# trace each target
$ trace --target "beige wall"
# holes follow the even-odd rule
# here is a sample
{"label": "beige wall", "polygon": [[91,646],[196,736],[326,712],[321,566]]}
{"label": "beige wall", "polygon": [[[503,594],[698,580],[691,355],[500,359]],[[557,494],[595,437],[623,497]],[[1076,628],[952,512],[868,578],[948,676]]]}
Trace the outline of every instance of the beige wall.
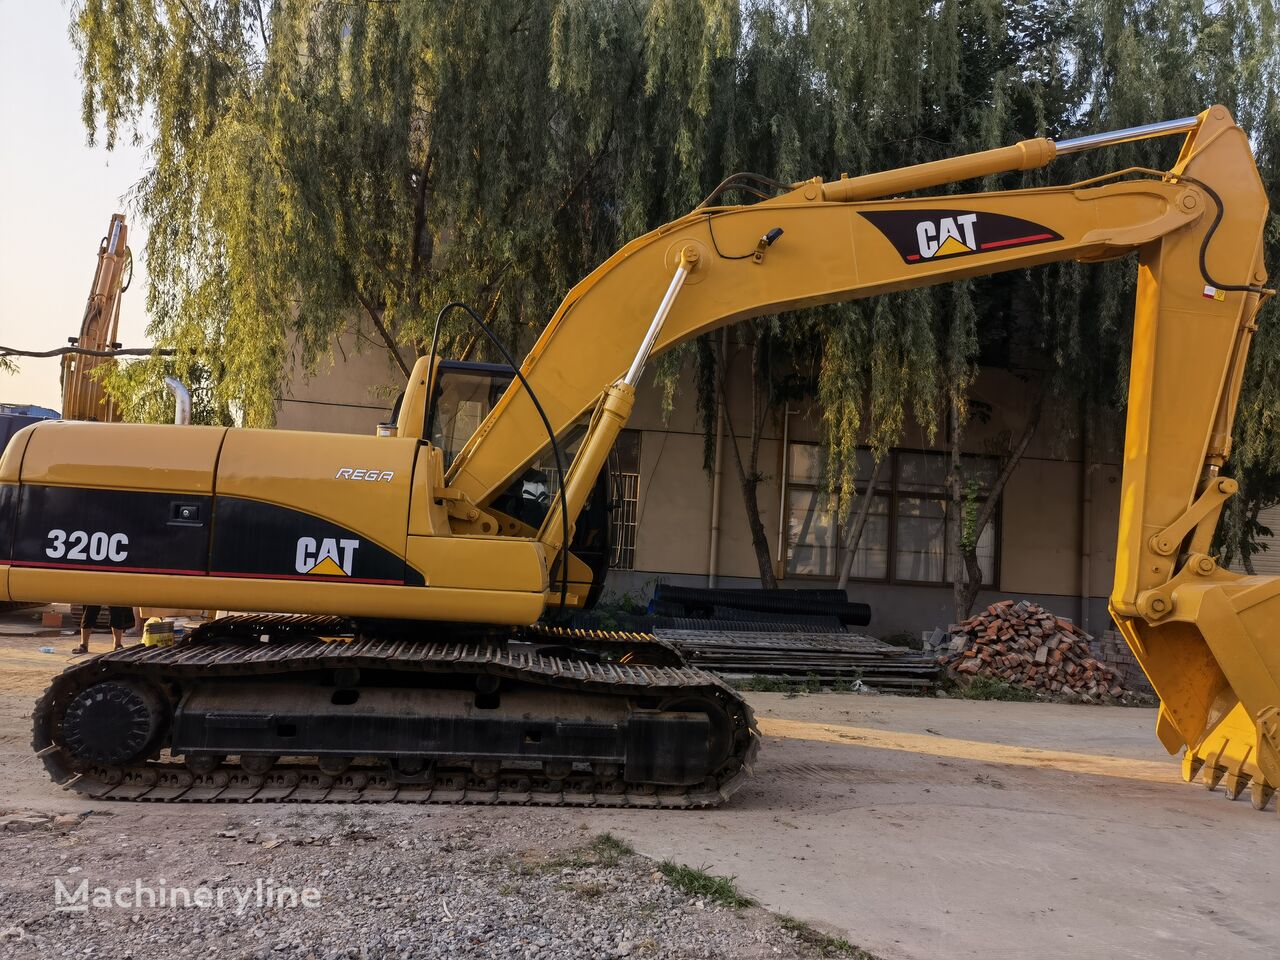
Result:
{"label": "beige wall", "polygon": [[330,358],[321,360],[317,372],[310,376],[295,367],[295,374],[277,402],[277,427],[284,429],[337,432],[369,435],[374,433],[377,424],[388,419],[396,394],[403,388],[404,377],[384,350],[362,344],[357,332],[349,332],[338,339]]}
{"label": "beige wall", "polygon": [[[1258,519],[1260,523],[1271,531],[1271,535],[1259,538],[1259,545],[1264,548],[1251,557],[1253,572],[1259,575],[1280,575],[1280,503],[1260,512]],[[1230,568],[1241,573],[1247,572],[1238,558]]]}
{"label": "beige wall", "polygon": [[1011,477],[1005,489],[1002,506],[1000,588],[1012,592],[1045,592],[1059,594],[1078,594],[1081,574],[1080,554],[1081,526],[1080,518],[1081,472],[1079,463],[1024,458]]}
{"label": "beige wall", "polygon": [[[1115,450],[1096,451],[1086,479],[1073,411],[1049,411],[1047,416],[1068,418],[1067,430],[1045,430],[1035,438],[1007,485],[1001,505],[998,593],[1057,599],[1053,607],[1064,615],[1083,615],[1079,602],[1085,576],[1094,619],[1099,619],[1112,583],[1119,502],[1119,459]],[[691,371],[684,371],[671,415],[663,417],[660,392],[648,379],[642,387],[630,426],[643,430],[640,521],[635,560],[636,576],[627,578],[629,585],[664,574],[707,579],[710,532],[711,479],[702,466],[703,438],[697,420]],[[1032,389],[1023,379],[1000,371],[982,370],[973,394],[991,407],[987,420],[973,420],[964,443],[967,453],[990,453],[1007,448],[1009,438],[1021,432]],[[719,573],[726,586],[739,577],[745,583],[758,576],[736,470],[726,449],[721,494]],[[771,556],[777,558],[782,462],[782,423],[780,418],[766,424],[759,465],[763,478],[757,494]],[[730,381],[730,410],[739,434],[746,430],[750,415],[744,356],[737,355]],[[863,596],[892,590],[911,595],[904,607],[918,606],[925,594],[949,599],[949,588],[861,582],[850,591]],[[807,405],[787,418],[790,440],[815,442],[821,434],[817,411]],[[924,425],[910,424],[904,432],[903,449],[944,451],[946,438],[940,429],[932,439]],[[800,577],[795,585],[824,585],[824,581]],[[885,625],[886,629],[913,628],[905,622]],[[1081,561],[1085,542],[1090,550],[1087,564]],[[1086,507],[1083,491],[1087,481],[1090,500]],[[746,452],[746,439],[739,439],[739,448]]]}

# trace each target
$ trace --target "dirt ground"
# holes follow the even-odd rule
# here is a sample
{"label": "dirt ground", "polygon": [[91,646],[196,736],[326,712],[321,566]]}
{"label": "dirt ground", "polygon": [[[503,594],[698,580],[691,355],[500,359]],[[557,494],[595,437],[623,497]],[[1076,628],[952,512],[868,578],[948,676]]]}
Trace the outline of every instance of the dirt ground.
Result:
{"label": "dirt ground", "polygon": [[[645,956],[804,956],[806,948],[780,934],[766,913],[654,900],[645,909],[699,920],[646,933],[606,925],[601,941],[562,947],[555,927],[534,927],[516,940],[502,930],[525,921],[500,905],[527,896],[507,879],[476,879],[539,848],[554,861],[608,830],[653,860],[672,860],[736,878],[737,887],[769,910],[799,918],[888,960],[1175,958],[1209,955],[1250,960],[1280,956],[1280,914],[1274,909],[1280,829],[1274,808],[1262,813],[1179,781],[1177,760],[1164,754],[1154,736],[1154,709],[979,702],[847,694],[751,694],[766,740],[754,778],[725,808],[703,812],[672,812],[404,806],[333,808],[297,806],[89,804],[51,785],[29,751],[29,709],[73,641],[0,637],[0,808],[62,813],[96,812],[72,830],[0,836],[0,926],[14,923],[13,904],[29,905],[74,865],[120,859],[142,876],[199,862],[203,874],[243,874],[263,857],[261,837],[281,838],[295,873],[334,869],[324,837],[349,838],[351,817],[378,838],[399,830],[423,850],[378,840],[367,858],[343,850],[347,866],[366,859],[419,881],[401,900],[435,896],[452,882],[441,854],[455,833],[484,855],[458,872],[477,915],[492,913],[481,932],[438,955]],[[644,857],[632,857],[587,883],[617,892],[607,915],[615,921],[623,900],[658,896],[661,884]],[[262,921],[253,926],[255,940],[206,941],[232,956],[290,956],[306,935]],[[414,915],[393,910],[364,917],[315,957],[352,955],[340,951],[371,931],[415,929]],[[571,880],[528,893],[550,913],[586,909]],[[403,956],[394,937],[365,956]],[[593,929],[589,916],[568,929]],[[59,654],[36,652],[52,641]]]}

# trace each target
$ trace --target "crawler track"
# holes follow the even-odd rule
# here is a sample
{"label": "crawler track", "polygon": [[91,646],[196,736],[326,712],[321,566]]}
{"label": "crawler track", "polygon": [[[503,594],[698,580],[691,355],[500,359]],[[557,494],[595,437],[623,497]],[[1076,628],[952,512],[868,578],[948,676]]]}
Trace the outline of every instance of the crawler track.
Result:
{"label": "crawler track", "polygon": [[[228,617],[196,630],[189,639],[170,647],[132,647],[77,663],[58,676],[35,704],[33,745],[55,782],[95,799],[167,801],[415,802],[685,808],[714,806],[726,800],[747,779],[760,742],[752,713],[740,696],[715,676],[684,664],[673,647],[648,635],[533,627],[487,638],[430,642],[335,617]],[[99,683],[143,684],[163,693],[170,715],[189,684],[234,684],[237,680],[282,682],[327,671],[357,671],[417,677],[417,682],[468,682],[473,678],[547,693],[602,694],[622,702],[683,702],[687,697],[709,705],[725,728],[723,758],[703,781],[685,786],[627,781],[619,764],[574,764],[570,770],[511,758],[426,757],[425,770],[406,774],[386,759],[358,758],[340,774],[324,773],[317,757],[287,757],[260,773],[250,772],[236,756],[205,771],[168,752],[168,728],[145,758],[118,764],[85,761],[65,740],[63,723],[78,695]]]}

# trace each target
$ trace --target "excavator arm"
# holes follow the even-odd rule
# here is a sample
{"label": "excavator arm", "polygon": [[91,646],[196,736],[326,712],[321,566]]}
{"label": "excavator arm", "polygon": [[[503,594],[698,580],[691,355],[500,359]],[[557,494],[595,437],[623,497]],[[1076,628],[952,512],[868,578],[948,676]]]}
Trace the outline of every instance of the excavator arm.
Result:
{"label": "excavator arm", "polygon": [[[116,344],[122,295],[131,280],[132,270],[131,253],[127,245],[127,229],[124,214],[114,214],[99,247],[97,266],[84,313],[79,337],[71,340],[73,346],[95,351],[109,351]],[[69,353],[64,355],[62,375],[62,419],[110,422],[118,419],[114,405],[93,371],[111,360],[107,357],[85,354]]]}
{"label": "excavator arm", "polygon": [[[639,370],[646,358],[718,327],[747,318],[1064,260],[1097,261],[1137,252],[1139,272],[1112,612],[1114,619],[1162,700],[1158,735],[1171,753],[1185,746],[1184,774],[1189,780],[1201,769],[1210,788],[1224,779],[1232,797],[1251,784],[1254,804],[1262,807],[1280,781],[1280,635],[1280,577],[1240,577],[1221,568],[1207,552],[1223,505],[1237,485],[1218,473],[1230,452],[1230,433],[1256,314],[1269,294],[1261,251],[1268,203],[1246,136],[1220,105],[1195,118],[1057,144],[1044,140],[862,178],[800,183],[784,195],[751,206],[702,208],[624,246],[568,294],[521,367],[555,431],[560,432],[595,406],[590,428],[566,480],[567,509],[572,519],[630,411]],[[1069,186],[915,199],[876,198],[977,176],[1044,165],[1060,153],[1186,131],[1178,161],[1168,173],[1132,169]],[[515,381],[456,459],[446,481],[455,494],[483,507],[512,480],[546,440],[525,388]],[[539,534],[551,557],[562,547],[556,508]]]}

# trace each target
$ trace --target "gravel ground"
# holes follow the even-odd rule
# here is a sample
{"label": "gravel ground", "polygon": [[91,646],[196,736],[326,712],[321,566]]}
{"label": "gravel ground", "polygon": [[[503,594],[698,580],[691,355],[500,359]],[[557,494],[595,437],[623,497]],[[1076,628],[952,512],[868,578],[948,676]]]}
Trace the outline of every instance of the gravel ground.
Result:
{"label": "gravel ground", "polygon": [[[761,909],[730,909],[674,889],[652,862],[560,814],[515,809],[319,807],[266,805],[223,813],[194,807],[94,810],[87,816],[0,818],[0,958],[94,957],[137,958],[216,955],[228,958],[611,958],[746,958],[807,957],[821,954]],[[73,896],[83,881],[90,901],[125,886],[127,902],[77,913],[57,911],[55,879]],[[163,896],[218,896],[223,890],[223,909],[132,903],[138,880]],[[283,888],[290,887],[299,902],[290,904]]]}

